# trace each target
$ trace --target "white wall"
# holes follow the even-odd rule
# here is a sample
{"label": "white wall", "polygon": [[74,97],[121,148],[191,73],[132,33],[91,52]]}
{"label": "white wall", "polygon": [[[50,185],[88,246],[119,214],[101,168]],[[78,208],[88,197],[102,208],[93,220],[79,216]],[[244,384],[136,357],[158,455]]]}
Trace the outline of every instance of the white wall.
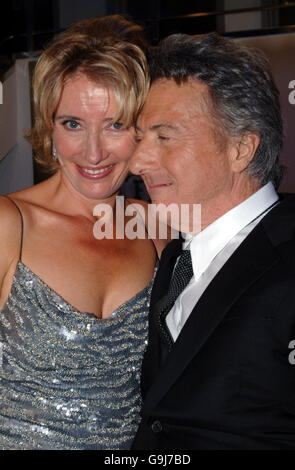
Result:
{"label": "white wall", "polygon": [[[247,13],[239,13],[229,14],[224,16],[224,32],[233,32],[246,30],[257,29],[261,29],[262,21],[261,12],[251,12]],[[245,8],[261,7],[261,0],[224,0],[224,10],[247,9]]]}
{"label": "white wall", "polygon": [[280,189],[283,192],[290,192],[295,193],[295,105],[290,102],[289,96],[292,91],[289,87],[289,83],[295,79],[295,33],[288,33],[284,34],[269,35],[240,39],[238,40],[253,47],[261,49],[267,56],[269,60],[276,84],[280,92],[280,99],[285,128],[285,136],[283,150],[281,156],[281,163],[285,166],[286,170]]}
{"label": "white wall", "polygon": [[0,195],[16,191],[32,185],[33,183],[33,172],[32,151],[31,147],[25,140],[22,134],[24,130],[30,129],[31,125],[30,96],[29,59],[19,59],[6,75],[6,79],[3,84],[3,104],[0,104]]}

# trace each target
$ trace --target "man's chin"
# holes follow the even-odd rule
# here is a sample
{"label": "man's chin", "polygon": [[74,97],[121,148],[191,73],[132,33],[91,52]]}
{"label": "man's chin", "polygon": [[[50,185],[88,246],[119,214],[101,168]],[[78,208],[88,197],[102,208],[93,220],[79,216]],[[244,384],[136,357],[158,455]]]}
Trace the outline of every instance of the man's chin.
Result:
{"label": "man's chin", "polygon": [[153,199],[151,204],[150,213],[156,216],[158,223],[163,226],[165,225],[171,229],[178,232],[196,234],[200,232],[201,228],[201,206],[198,204],[182,204],[174,202],[161,201]]}

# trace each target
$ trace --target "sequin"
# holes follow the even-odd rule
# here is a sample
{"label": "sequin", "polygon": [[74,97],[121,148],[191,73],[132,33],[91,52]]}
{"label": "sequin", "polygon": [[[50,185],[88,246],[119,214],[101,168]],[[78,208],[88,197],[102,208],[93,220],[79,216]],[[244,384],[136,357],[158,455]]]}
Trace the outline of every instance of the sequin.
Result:
{"label": "sequin", "polygon": [[59,449],[63,450],[86,449],[129,449],[140,421],[139,413],[141,404],[139,385],[142,357],[146,346],[149,299],[152,283],[121,306],[106,320],[76,310],[50,288],[21,262],[19,261],[8,300],[1,313],[0,322],[1,361],[0,368],[0,449]]}

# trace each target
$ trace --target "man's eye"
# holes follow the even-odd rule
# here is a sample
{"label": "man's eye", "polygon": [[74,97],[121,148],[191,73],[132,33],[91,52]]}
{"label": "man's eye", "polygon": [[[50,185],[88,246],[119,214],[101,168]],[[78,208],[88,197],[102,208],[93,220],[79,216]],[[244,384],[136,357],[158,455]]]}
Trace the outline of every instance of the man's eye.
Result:
{"label": "man's eye", "polygon": [[158,135],[158,139],[163,141],[164,140],[169,140],[169,137],[162,135]]}
{"label": "man's eye", "polygon": [[113,123],[110,127],[112,128],[110,129],[117,130],[121,130],[123,128],[123,124],[119,122],[117,122]]}
{"label": "man's eye", "polygon": [[73,129],[77,129],[79,126],[78,122],[73,120],[67,120],[63,122],[63,124],[66,128]]}

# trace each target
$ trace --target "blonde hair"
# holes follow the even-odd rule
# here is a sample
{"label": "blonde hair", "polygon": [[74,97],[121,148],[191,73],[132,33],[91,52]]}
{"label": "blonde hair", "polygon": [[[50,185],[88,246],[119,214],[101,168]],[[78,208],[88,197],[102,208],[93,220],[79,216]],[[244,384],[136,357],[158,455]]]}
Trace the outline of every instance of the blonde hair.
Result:
{"label": "blonde hair", "polygon": [[133,125],[146,97],[149,84],[149,75],[144,51],[148,49],[140,27],[118,15],[114,15],[106,17],[83,20],[57,36],[41,56],[37,62],[34,75],[33,86],[34,113],[35,119],[33,128],[27,133],[26,137],[34,149],[37,161],[46,166],[49,171],[57,170],[59,164],[52,159],[52,145],[51,138],[54,122],[54,117],[63,89],[65,79],[76,74],[83,74],[94,82],[111,88],[114,92],[118,107],[117,113],[113,120],[122,122],[124,126],[129,127]]}

